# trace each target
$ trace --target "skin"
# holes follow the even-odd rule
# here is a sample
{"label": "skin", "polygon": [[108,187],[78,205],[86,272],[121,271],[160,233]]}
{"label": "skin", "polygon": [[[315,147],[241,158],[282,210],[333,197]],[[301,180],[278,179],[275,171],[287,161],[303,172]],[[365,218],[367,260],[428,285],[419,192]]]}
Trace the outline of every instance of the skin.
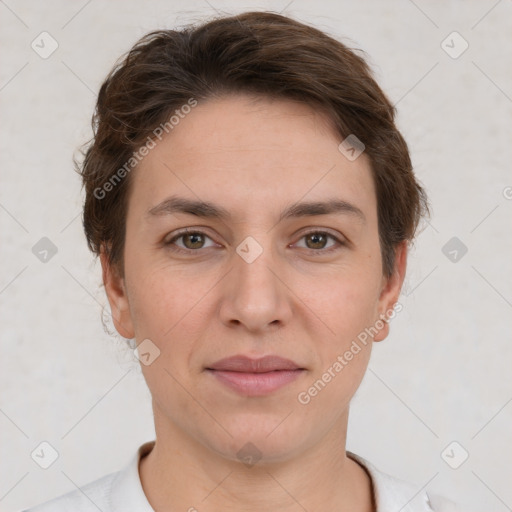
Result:
{"label": "skin", "polygon": [[[199,103],[144,159],[134,172],[127,216],[124,277],[119,276],[102,252],[103,278],[116,329],[125,338],[149,339],[160,349],[160,356],[141,369],[152,396],[156,435],[156,446],[140,463],[139,471],[144,491],[154,510],[245,511],[277,510],[294,511],[329,509],[350,512],[374,511],[370,477],[360,465],[345,455],[349,403],[364,376],[371,351],[371,341],[305,406],[296,397],[319,379],[365,328],[372,326],[397,302],[406,270],[407,243],[397,246],[395,271],[390,279],[384,277],[379,245],[376,195],[369,162],[365,154],[351,162],[337,149],[341,140],[322,114],[302,103],[240,95]],[[293,360],[306,369],[297,379],[269,395],[254,397],[240,396],[204,370],[219,359],[238,354],[259,357],[273,353]],[[212,202],[229,210],[233,218],[223,221],[178,213],[148,220],[146,212],[171,195]],[[293,218],[278,222],[281,211],[299,201],[321,201],[334,197],[349,202],[364,212],[364,221],[352,214],[342,213]],[[248,235],[256,239],[264,252],[250,264],[235,249]],[[262,454],[258,463],[248,468],[237,457],[237,452],[250,441]],[[165,246],[182,227],[201,231],[207,236],[183,237]],[[328,239],[305,236],[307,231],[328,232],[344,243]],[[390,330],[386,323],[372,341],[382,341]],[[183,248],[184,253],[174,252],[171,247]]]}

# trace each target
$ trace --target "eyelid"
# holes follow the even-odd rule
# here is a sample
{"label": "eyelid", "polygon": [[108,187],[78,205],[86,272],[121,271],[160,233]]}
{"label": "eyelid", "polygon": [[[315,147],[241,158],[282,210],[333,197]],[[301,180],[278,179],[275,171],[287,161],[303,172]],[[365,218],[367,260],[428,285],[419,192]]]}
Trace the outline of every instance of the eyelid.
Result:
{"label": "eyelid", "polygon": [[297,241],[301,241],[304,237],[310,234],[322,234],[326,235],[335,241],[336,245],[332,247],[325,249],[316,249],[302,248],[311,252],[321,254],[325,254],[340,248],[340,247],[347,246],[349,242],[346,238],[338,233],[334,233],[327,228],[318,228],[320,227],[310,229],[304,232],[300,232],[300,236]]}
{"label": "eyelid", "polygon": [[331,230],[328,228],[314,227],[316,228],[306,228],[309,230],[302,232],[300,232],[302,238],[303,237],[312,233],[319,233],[326,234],[334,238],[340,240],[338,241],[343,242],[347,241],[346,239],[341,233]]}
{"label": "eyelid", "polygon": [[[186,227],[188,228],[183,228],[178,230],[172,234],[171,238],[167,239],[164,239],[163,246],[172,245],[177,240],[181,237],[187,234],[199,234],[214,241],[212,237],[207,232],[204,227],[200,227],[194,228]],[[183,249],[177,246],[176,249],[188,252],[191,251],[199,251],[199,249],[193,250],[195,249]]]}
{"label": "eyelid", "polygon": [[[310,234],[325,234],[336,242],[335,246],[325,249],[317,249],[301,248],[314,253],[325,254],[340,248],[349,244],[348,240],[342,235],[338,233],[334,234],[330,229],[317,227],[315,228],[311,228],[306,231],[300,232],[300,236],[297,241],[301,240],[306,236]],[[174,242],[187,234],[200,234],[211,240],[216,244],[215,240],[205,231],[205,227],[192,228],[188,227],[175,231],[171,238],[163,242],[163,246],[175,246],[170,249],[177,252],[188,253],[198,252],[203,249],[207,249],[210,247],[195,249],[185,249],[175,245]],[[295,242],[291,246],[298,242]]]}

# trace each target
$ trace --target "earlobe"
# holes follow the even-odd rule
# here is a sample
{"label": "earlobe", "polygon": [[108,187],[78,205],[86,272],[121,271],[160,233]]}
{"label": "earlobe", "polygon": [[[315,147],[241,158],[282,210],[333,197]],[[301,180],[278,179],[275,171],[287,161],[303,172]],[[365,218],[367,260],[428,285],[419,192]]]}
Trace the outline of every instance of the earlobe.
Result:
{"label": "earlobe", "polygon": [[388,318],[390,313],[398,300],[405,276],[407,263],[407,241],[403,241],[395,248],[395,263],[393,272],[391,276],[383,279],[383,284],[379,300],[379,325],[383,326],[374,337],[374,341],[382,341],[389,335],[389,329]]}
{"label": "earlobe", "polygon": [[125,283],[123,278],[119,276],[117,271],[109,262],[103,245],[100,251],[100,258],[102,269],[102,274],[103,282],[112,313],[112,318],[116,329],[120,335],[128,339],[134,338],[135,335],[133,329],[130,312],[128,298],[126,292]]}

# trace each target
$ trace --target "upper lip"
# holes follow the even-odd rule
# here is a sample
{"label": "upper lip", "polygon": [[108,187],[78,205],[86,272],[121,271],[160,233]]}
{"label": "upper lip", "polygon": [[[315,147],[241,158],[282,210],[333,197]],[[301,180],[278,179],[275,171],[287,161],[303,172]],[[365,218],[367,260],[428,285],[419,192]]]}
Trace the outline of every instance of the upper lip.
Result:
{"label": "upper lip", "polygon": [[238,355],[219,360],[207,368],[208,369],[214,370],[255,373],[261,373],[279,370],[292,370],[305,369],[293,361],[276,355],[270,355],[259,358],[252,358],[242,355]]}

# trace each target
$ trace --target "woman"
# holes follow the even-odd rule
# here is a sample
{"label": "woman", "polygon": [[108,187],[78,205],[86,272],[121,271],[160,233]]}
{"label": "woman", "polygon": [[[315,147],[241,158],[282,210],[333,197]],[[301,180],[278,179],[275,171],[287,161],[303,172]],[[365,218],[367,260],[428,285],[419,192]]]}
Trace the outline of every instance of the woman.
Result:
{"label": "woman", "polygon": [[275,13],[250,12],[179,31],[164,30],[146,34],[111,72],[100,89],[94,121],[95,133],[80,169],[86,191],[83,222],[90,249],[101,258],[105,287],[117,332],[136,343],[142,371],[152,395],[156,440],[141,445],[126,468],[30,510],[35,511],[188,511],[334,510],[347,512],[456,510],[453,503],[383,473],[364,458],[345,450],[349,405],[367,369],[372,343],[383,340],[389,332],[389,321],[402,309],[398,299],[406,271],[407,251],[421,216],[428,212],[426,195],[413,174],[407,145],[394,124],[394,108],[374,80],[364,60],[341,43],[313,28]]}

